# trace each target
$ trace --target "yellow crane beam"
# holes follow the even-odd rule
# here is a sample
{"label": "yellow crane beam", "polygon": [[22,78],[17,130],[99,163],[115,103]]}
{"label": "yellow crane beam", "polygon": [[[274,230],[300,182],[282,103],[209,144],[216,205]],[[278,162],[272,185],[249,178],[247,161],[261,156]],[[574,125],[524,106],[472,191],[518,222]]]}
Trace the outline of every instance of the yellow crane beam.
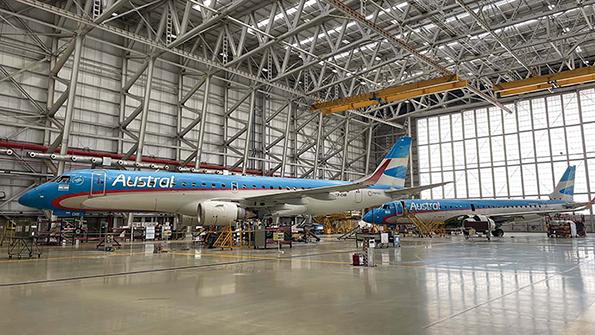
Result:
{"label": "yellow crane beam", "polygon": [[387,103],[406,100],[425,95],[444,92],[456,89],[464,88],[468,86],[468,81],[460,79],[457,75],[449,75],[441,77],[402,85],[393,86],[376,91],[330,101],[314,104],[310,109],[314,111],[318,110],[325,114],[342,112],[353,109],[353,110]]}
{"label": "yellow crane beam", "polygon": [[573,70],[563,71],[555,74],[538,76],[531,77],[526,79],[502,83],[494,87],[494,91],[498,93],[502,97],[515,95],[568,86],[595,81],[595,67],[585,67]]}

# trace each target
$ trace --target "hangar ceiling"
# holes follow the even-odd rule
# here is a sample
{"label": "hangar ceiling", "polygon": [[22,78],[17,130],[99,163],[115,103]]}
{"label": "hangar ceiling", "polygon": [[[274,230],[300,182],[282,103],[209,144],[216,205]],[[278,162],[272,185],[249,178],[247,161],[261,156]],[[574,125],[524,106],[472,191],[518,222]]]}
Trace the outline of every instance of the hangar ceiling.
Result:
{"label": "hangar ceiling", "polygon": [[[436,68],[420,61],[419,55],[433,59],[442,67],[459,75],[490,96],[494,84],[586,66],[592,61],[593,1],[522,1],[518,0],[476,1],[451,0],[441,1],[347,1],[343,3],[362,15],[370,22],[411,46],[415,52],[399,47],[372,29],[348,16],[335,5],[338,1],[309,0],[291,1],[210,0],[198,1],[167,0],[145,1],[80,1],[57,1],[16,0],[10,3],[5,2],[2,14],[6,18],[15,14],[27,21],[27,16],[53,18],[44,21],[67,34],[84,33],[94,29],[102,30],[128,41],[134,49],[144,45],[147,54],[177,61],[192,69],[210,73],[218,72],[310,103],[354,95],[394,85],[437,77]],[[360,117],[368,116],[389,120],[408,112],[420,112],[482,99],[476,94],[465,89],[428,95],[420,98],[359,111]]]}

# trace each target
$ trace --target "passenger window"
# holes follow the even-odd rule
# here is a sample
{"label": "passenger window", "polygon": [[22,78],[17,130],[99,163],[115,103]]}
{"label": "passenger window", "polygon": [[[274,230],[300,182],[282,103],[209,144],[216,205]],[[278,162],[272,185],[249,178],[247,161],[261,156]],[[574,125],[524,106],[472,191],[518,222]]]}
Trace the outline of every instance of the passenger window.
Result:
{"label": "passenger window", "polygon": [[212,188],[216,188],[216,184],[214,183],[211,184]]}
{"label": "passenger window", "polygon": [[192,184],[192,187],[196,187],[196,183],[194,181]]}

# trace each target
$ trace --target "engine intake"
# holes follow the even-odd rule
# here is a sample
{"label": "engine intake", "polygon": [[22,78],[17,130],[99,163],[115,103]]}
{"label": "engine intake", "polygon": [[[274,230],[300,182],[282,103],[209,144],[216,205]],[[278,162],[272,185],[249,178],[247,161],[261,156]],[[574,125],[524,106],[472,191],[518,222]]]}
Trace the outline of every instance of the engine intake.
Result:
{"label": "engine intake", "polygon": [[197,213],[198,221],[199,225],[207,226],[211,226],[215,225],[219,226],[224,225],[230,225],[239,219],[243,219],[249,217],[251,213],[240,207],[238,204],[224,201],[207,201],[198,204]]}

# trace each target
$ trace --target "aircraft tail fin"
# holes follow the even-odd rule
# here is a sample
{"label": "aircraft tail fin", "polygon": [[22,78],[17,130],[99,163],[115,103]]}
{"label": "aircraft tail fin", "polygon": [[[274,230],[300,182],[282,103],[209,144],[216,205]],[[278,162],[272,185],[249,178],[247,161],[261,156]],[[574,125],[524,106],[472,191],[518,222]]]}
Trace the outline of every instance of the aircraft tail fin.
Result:
{"label": "aircraft tail fin", "polygon": [[394,187],[404,187],[406,178],[408,171],[409,157],[412,139],[410,136],[404,136],[399,138],[368,180],[368,184],[383,185]]}
{"label": "aircraft tail fin", "polygon": [[568,167],[552,193],[548,196],[552,200],[559,200],[572,201],[573,199],[575,178],[576,166],[568,166]]}

